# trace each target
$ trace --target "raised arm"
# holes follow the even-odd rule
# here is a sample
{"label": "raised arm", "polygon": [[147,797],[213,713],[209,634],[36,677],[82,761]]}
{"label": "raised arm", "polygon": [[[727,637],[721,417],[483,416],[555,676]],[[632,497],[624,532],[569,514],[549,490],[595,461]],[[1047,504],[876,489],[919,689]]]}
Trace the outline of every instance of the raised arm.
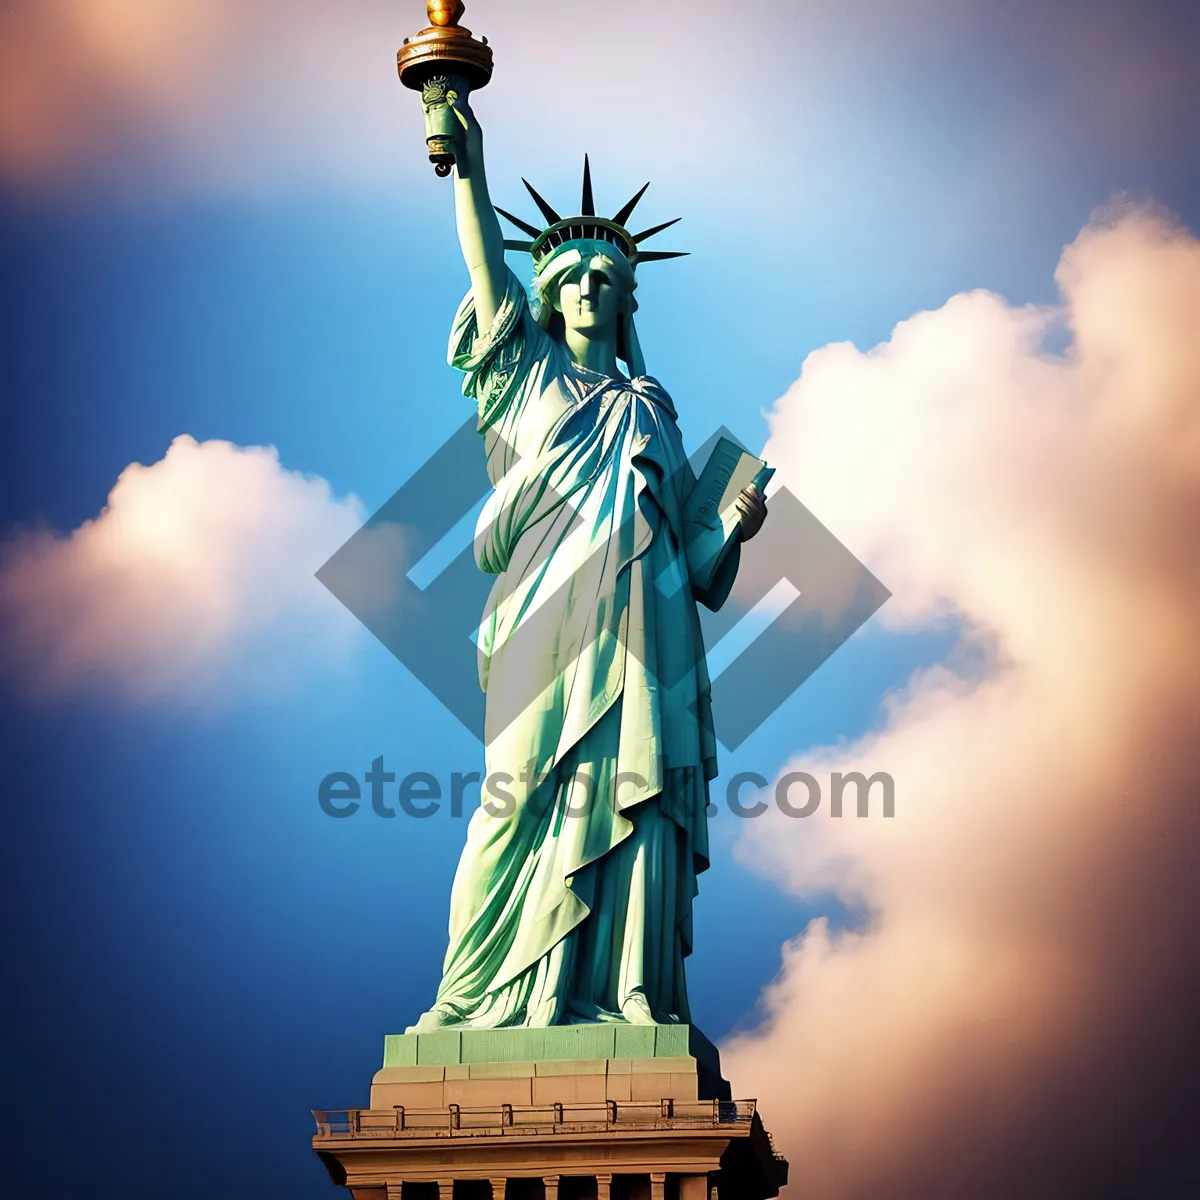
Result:
{"label": "raised arm", "polygon": [[505,292],[506,284],[503,237],[497,216],[489,197],[484,164],[482,131],[465,97],[454,100],[454,107],[465,133],[459,142],[454,177],[457,229],[462,253],[469,272],[479,332],[485,332],[490,328]]}

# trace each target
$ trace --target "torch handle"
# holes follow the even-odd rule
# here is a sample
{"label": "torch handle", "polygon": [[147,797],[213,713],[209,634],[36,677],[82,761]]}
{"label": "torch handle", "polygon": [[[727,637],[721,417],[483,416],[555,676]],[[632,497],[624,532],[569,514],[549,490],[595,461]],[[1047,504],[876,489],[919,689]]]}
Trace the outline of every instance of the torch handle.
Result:
{"label": "torch handle", "polygon": [[428,77],[422,86],[422,102],[424,110],[429,160],[440,177],[447,176],[460,156],[459,149],[463,133],[462,125],[454,109],[454,101],[460,97],[465,99],[470,90],[470,83],[463,75],[439,72]]}

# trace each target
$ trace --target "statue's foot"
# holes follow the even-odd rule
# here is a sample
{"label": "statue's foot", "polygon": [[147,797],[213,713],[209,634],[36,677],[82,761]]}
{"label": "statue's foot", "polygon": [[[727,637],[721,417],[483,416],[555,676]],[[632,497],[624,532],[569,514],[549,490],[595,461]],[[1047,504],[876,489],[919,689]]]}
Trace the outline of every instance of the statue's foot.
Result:
{"label": "statue's foot", "polygon": [[652,1025],[657,1024],[645,996],[639,992],[633,992],[621,1002],[621,1013],[625,1020],[632,1024],[645,1025]]}

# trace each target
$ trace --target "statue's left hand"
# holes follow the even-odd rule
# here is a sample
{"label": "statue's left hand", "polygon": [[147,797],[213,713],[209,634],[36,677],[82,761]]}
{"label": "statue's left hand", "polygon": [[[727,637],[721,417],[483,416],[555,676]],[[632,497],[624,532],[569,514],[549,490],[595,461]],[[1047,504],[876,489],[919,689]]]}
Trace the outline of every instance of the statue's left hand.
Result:
{"label": "statue's left hand", "polygon": [[744,542],[753,538],[760,530],[767,516],[765,494],[754,484],[750,484],[740,493],[734,503],[740,518],[740,540]]}

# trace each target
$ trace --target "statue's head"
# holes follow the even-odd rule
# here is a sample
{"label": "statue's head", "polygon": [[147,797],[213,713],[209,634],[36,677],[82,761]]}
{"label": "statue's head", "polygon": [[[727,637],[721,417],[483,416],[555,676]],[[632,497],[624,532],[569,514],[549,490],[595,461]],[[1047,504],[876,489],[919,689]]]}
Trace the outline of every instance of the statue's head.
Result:
{"label": "statue's head", "polygon": [[530,237],[532,241],[505,240],[505,248],[529,251],[534,261],[535,289],[540,300],[539,320],[553,335],[561,337],[567,327],[591,337],[600,337],[620,329],[620,316],[635,311],[635,269],[640,263],[679,257],[681,252],[644,251],[639,243],[676,223],[671,220],[634,235],[625,226],[648,183],[610,219],[595,214],[589,163],[585,155],[581,215],[564,219],[526,181],[522,181],[550,225],[541,230],[498,207],[496,211]]}
{"label": "statue's head", "polygon": [[622,318],[636,310],[634,269],[625,256],[611,244],[591,239],[579,239],[564,244],[536,276],[535,287],[540,303],[537,310],[539,322],[554,336],[560,339],[568,328],[590,338],[609,338],[618,335]]}

